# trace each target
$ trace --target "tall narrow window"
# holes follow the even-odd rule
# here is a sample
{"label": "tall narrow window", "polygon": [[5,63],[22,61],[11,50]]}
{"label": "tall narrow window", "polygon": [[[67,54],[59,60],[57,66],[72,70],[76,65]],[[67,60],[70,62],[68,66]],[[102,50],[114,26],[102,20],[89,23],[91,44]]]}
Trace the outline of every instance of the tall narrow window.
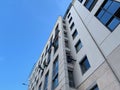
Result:
{"label": "tall narrow window", "polygon": [[82,44],[80,40],[79,39],[75,46],[75,47],[76,52],[80,52],[78,51],[82,48]]}
{"label": "tall narrow window", "polygon": [[75,39],[75,38],[78,34],[77,30],[76,28],[72,35],[72,38]]}
{"label": "tall narrow window", "polygon": [[54,42],[54,46],[53,44],[54,48],[54,54],[56,52],[59,46],[59,45],[58,36]]}
{"label": "tall narrow window", "polygon": [[48,81],[49,71],[45,76],[44,86],[44,90],[47,90],[48,86]]}
{"label": "tall narrow window", "polygon": [[52,89],[54,90],[58,85],[58,65],[59,67],[58,62],[58,55],[53,64],[53,74],[52,83],[53,81],[52,85]]}
{"label": "tall narrow window", "polygon": [[90,67],[90,65],[87,57],[86,55],[80,63],[80,65],[82,73],[83,75]]}
{"label": "tall narrow window", "polygon": [[72,19],[72,17],[71,17],[68,22],[71,23]]}
{"label": "tall narrow window", "polygon": [[70,87],[75,87],[73,74],[73,71],[69,70],[68,71],[69,84]]}
{"label": "tall narrow window", "polygon": [[84,5],[90,12],[94,7],[98,0],[86,0],[86,1]]}
{"label": "tall narrow window", "polygon": [[68,19],[70,17],[71,13],[69,13],[67,17]]}
{"label": "tall narrow window", "polygon": [[38,88],[38,90],[42,90],[42,84],[41,82]]}
{"label": "tall narrow window", "polygon": [[112,0],[105,0],[95,15],[100,21],[101,22],[108,28],[111,30],[109,31],[113,31],[120,23],[120,2],[119,2]]}
{"label": "tall narrow window", "polygon": [[72,30],[75,24],[73,23],[75,22],[73,22],[70,27],[71,31]]}

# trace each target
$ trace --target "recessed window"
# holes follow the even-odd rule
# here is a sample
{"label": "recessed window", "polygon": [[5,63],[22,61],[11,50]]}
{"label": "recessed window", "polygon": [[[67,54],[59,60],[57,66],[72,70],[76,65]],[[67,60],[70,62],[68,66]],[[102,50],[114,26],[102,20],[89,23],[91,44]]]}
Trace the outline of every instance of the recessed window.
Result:
{"label": "recessed window", "polygon": [[90,65],[87,57],[86,55],[80,63],[80,65],[82,73],[83,75],[90,67]]}
{"label": "recessed window", "polygon": [[38,88],[38,90],[42,90],[42,83],[41,83]]}
{"label": "recessed window", "polygon": [[52,85],[52,89],[54,90],[58,85],[58,65],[59,67],[58,62],[58,56],[57,56],[53,64],[53,72],[52,83],[53,81]]}
{"label": "recessed window", "polygon": [[56,52],[59,46],[59,44],[58,37],[57,37],[53,44],[54,48],[54,54]]}
{"label": "recessed window", "polygon": [[64,24],[63,26],[64,30],[66,30],[66,26]]}
{"label": "recessed window", "polygon": [[79,39],[75,46],[75,47],[76,52],[80,52],[78,51],[82,48],[82,44],[80,40]]}
{"label": "recessed window", "polygon": [[68,69],[68,73],[69,85],[71,87],[75,87],[73,74],[73,71],[69,70]]}
{"label": "recessed window", "polygon": [[44,86],[44,90],[47,90],[48,86],[48,81],[49,71],[45,76]]}
{"label": "recessed window", "polygon": [[90,90],[99,90],[97,83],[96,85],[91,88]]}
{"label": "recessed window", "polygon": [[68,19],[70,17],[71,13],[69,13],[67,17]]}
{"label": "recessed window", "polygon": [[77,30],[76,28],[72,35],[72,38],[75,39],[75,38],[78,34]]}
{"label": "recessed window", "polygon": [[71,17],[68,22],[71,23],[72,19],[72,17]]}
{"label": "recessed window", "polygon": [[67,32],[64,31],[64,35],[67,39],[68,35],[67,37]]}
{"label": "recessed window", "polygon": [[81,3],[84,1],[82,0],[77,0]]}
{"label": "recessed window", "polygon": [[70,27],[71,31],[72,30],[75,24],[73,23],[75,22],[73,22]]}
{"label": "recessed window", "polygon": [[90,12],[94,7],[98,0],[86,0],[86,1],[84,5]]}
{"label": "recessed window", "polygon": [[120,3],[116,1],[110,0],[105,0],[95,15],[106,27],[110,29],[110,31],[113,31],[120,23]]}

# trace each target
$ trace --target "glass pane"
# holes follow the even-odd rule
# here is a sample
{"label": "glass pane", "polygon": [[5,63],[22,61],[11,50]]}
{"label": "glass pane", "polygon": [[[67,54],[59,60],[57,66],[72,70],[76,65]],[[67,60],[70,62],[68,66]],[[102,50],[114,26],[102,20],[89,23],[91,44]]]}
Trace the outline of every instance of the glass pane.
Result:
{"label": "glass pane", "polygon": [[86,8],[88,8],[89,9],[92,4],[94,0],[88,0],[87,5],[86,3]]}
{"label": "glass pane", "polygon": [[119,9],[120,5],[120,3],[116,2],[113,2],[108,9],[109,12],[113,14]]}
{"label": "glass pane", "polygon": [[102,8],[106,9],[111,5],[112,1],[110,0],[108,0],[104,7]]}
{"label": "glass pane", "polygon": [[105,24],[109,21],[112,16],[112,15],[107,12],[102,16],[103,17],[99,20],[104,24]]}
{"label": "glass pane", "polygon": [[105,10],[101,10],[97,16],[99,19],[102,17],[105,12]]}
{"label": "glass pane", "polygon": [[114,18],[108,26],[108,29],[109,27],[112,32],[118,25],[119,23],[120,25],[120,20],[116,18]]}
{"label": "glass pane", "polygon": [[90,65],[87,58],[86,58],[84,63],[86,67],[86,69],[89,69]]}

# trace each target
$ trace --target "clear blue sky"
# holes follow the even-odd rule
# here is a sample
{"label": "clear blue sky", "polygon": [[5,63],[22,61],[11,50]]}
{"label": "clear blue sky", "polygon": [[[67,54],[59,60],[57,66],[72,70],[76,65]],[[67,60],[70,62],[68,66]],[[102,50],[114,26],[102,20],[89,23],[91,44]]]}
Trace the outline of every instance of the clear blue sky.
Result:
{"label": "clear blue sky", "polygon": [[28,77],[33,65],[38,59],[50,34],[55,23],[59,15],[61,15],[63,16],[66,10],[66,9],[71,1],[72,0],[0,0],[0,90],[27,90],[27,86],[23,86],[22,84],[23,82],[27,83]]}

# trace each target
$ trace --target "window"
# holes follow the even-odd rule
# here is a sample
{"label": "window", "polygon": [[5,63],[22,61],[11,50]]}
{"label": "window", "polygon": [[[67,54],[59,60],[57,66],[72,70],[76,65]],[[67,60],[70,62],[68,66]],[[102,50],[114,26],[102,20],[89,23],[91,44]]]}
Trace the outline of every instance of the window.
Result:
{"label": "window", "polygon": [[96,85],[91,88],[90,90],[99,90],[97,83]]}
{"label": "window", "polygon": [[69,20],[69,22],[70,24],[72,20],[72,16]]}
{"label": "window", "polygon": [[48,81],[49,71],[45,76],[44,86],[44,90],[47,90],[48,85]]}
{"label": "window", "polygon": [[64,25],[63,26],[63,27],[66,31],[66,26]]}
{"label": "window", "polygon": [[65,47],[69,48],[69,45],[68,40],[65,40]]}
{"label": "window", "polygon": [[69,84],[70,87],[75,87],[73,74],[73,71],[69,70],[68,71]]}
{"label": "window", "polygon": [[90,67],[90,65],[87,57],[86,55],[80,63],[80,65],[82,73],[83,75]]}
{"label": "window", "polygon": [[64,31],[64,35],[67,39],[68,35],[67,37],[67,32]]}
{"label": "window", "polygon": [[78,34],[77,30],[76,28],[72,35],[72,38],[75,39],[75,38]]}
{"label": "window", "polygon": [[76,53],[80,51],[79,50],[82,48],[82,44],[80,40],[79,39],[75,46]]}
{"label": "window", "polygon": [[72,30],[74,26],[74,22],[73,22],[70,27],[71,31]]}
{"label": "window", "polygon": [[57,50],[59,45],[58,38],[58,36],[54,42],[54,46],[53,44],[54,48],[54,54]]}
{"label": "window", "polygon": [[98,0],[86,0],[86,1],[84,5],[90,12],[94,7]]}
{"label": "window", "polygon": [[67,17],[68,19],[70,17],[71,13],[69,13]]}
{"label": "window", "polygon": [[42,83],[41,83],[38,88],[38,90],[42,90]]}
{"label": "window", "polygon": [[81,3],[84,1],[82,0],[77,0]]}
{"label": "window", "polygon": [[58,62],[58,55],[53,64],[53,78],[52,83],[53,81],[52,85],[52,89],[54,90],[58,85],[58,65],[59,67]]}
{"label": "window", "polygon": [[49,64],[51,59],[51,49],[48,53],[48,57],[47,64]]}
{"label": "window", "polygon": [[110,0],[105,0],[95,15],[100,21],[101,22],[108,28],[111,30],[109,31],[113,31],[120,23],[120,3],[116,1]]}

